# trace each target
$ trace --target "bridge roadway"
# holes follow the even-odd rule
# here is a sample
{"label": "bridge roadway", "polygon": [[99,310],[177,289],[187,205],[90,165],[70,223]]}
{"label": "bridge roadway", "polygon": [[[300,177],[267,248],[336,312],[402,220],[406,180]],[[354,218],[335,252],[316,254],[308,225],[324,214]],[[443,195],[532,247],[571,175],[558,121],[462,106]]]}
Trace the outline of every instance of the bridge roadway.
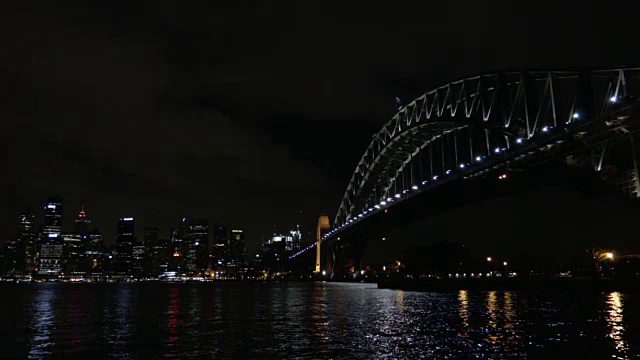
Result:
{"label": "bridge roadway", "polygon": [[613,166],[630,175],[625,179],[617,175],[608,179],[619,184],[631,196],[638,197],[639,180],[634,135],[640,128],[639,113],[640,103],[634,94],[640,92],[640,70],[636,68],[617,68],[608,70],[574,71],[518,72],[477,76],[457,81],[430,91],[405,106],[376,134],[361,159],[348,185],[330,230],[320,233],[316,248],[321,248],[316,261],[324,264],[318,267],[331,271],[357,270],[367,238],[426,216],[507,190],[516,191],[527,185],[531,169],[550,162],[555,165],[542,167],[559,171],[557,161],[596,173]]}

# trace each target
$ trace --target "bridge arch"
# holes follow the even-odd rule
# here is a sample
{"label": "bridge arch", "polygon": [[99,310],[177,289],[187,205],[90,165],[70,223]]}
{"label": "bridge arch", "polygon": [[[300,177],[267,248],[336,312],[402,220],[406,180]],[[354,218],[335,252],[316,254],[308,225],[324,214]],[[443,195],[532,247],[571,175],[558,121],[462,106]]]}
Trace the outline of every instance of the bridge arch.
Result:
{"label": "bridge arch", "polygon": [[[616,68],[607,70],[579,71],[523,71],[475,76],[450,83],[427,92],[400,109],[373,137],[371,142],[358,163],[345,191],[333,224],[333,232],[386,205],[421,187],[459,176],[469,176],[502,162],[507,152],[517,146],[520,157],[551,140],[558,142],[557,134],[575,129],[588,130],[585,126],[598,126],[593,121],[635,102],[629,90],[639,74],[638,68]],[[630,87],[630,79],[634,80]]]}

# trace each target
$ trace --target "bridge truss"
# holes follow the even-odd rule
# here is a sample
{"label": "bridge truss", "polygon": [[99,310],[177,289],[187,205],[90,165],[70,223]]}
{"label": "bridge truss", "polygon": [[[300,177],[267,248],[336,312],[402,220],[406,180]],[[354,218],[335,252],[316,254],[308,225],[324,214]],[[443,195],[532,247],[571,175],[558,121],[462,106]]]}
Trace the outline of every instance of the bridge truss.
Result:
{"label": "bridge truss", "polygon": [[[358,163],[345,192],[333,223],[333,230],[323,237],[330,238],[343,229],[393,204],[451,180],[479,176],[500,169],[515,161],[539,161],[539,152],[552,152],[556,156],[576,149],[576,143],[591,152],[590,159],[595,170],[602,171],[607,147],[612,141],[629,136],[633,144],[633,135],[640,127],[632,118],[639,106],[638,99],[632,95],[640,90],[640,68],[617,68],[604,70],[582,71],[523,71],[475,76],[450,83],[425,93],[402,108],[377,132]],[[635,174],[630,175],[626,185],[631,195],[638,196],[639,179],[633,146]]]}

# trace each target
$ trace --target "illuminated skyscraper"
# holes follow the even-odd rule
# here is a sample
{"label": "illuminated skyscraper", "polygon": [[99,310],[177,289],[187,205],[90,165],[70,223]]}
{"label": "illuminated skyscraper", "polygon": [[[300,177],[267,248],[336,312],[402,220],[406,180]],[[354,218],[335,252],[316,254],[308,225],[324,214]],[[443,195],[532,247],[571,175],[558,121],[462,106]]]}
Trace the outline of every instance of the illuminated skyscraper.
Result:
{"label": "illuminated skyscraper", "polygon": [[239,229],[232,229],[231,231],[229,243],[229,259],[228,264],[232,266],[239,266],[243,264],[245,260],[245,245],[244,234],[243,230]]}
{"label": "illuminated skyscraper", "polygon": [[189,220],[187,227],[185,251],[185,266],[188,271],[199,272],[206,270],[207,266],[207,248],[209,233],[208,220]]}
{"label": "illuminated skyscraper", "polygon": [[84,206],[82,206],[80,211],[75,221],[75,233],[81,237],[81,238],[85,239],[89,233],[91,222],[84,210]]}
{"label": "illuminated skyscraper", "polygon": [[[49,197],[48,202],[44,209],[45,211],[45,217],[43,230],[43,234],[47,235],[50,234],[61,234],[62,230],[62,220],[63,208],[62,199],[57,197]],[[46,235],[45,238],[49,238]]]}
{"label": "illuminated skyscraper", "polygon": [[125,217],[120,219],[118,223],[116,245],[117,258],[116,261],[116,271],[120,274],[131,274],[131,265],[133,253],[133,247],[135,240],[135,227],[134,218],[130,217]]}
{"label": "illuminated skyscraper", "polygon": [[42,230],[39,247],[38,273],[46,275],[55,275],[60,274],[61,270],[63,251],[63,240],[61,235],[62,225],[62,199],[55,197],[49,197],[48,202],[44,209],[45,213],[44,225]]}
{"label": "illuminated skyscraper", "polygon": [[214,231],[214,239],[212,253],[213,253],[214,263],[215,267],[225,266],[229,255],[229,236],[228,227],[221,225],[216,225]]}
{"label": "illuminated skyscraper", "polygon": [[20,270],[25,272],[26,274],[30,274],[34,272],[37,266],[36,260],[37,248],[37,236],[35,226],[35,217],[33,213],[29,212],[25,212],[19,215],[16,245],[17,253],[17,266]]}

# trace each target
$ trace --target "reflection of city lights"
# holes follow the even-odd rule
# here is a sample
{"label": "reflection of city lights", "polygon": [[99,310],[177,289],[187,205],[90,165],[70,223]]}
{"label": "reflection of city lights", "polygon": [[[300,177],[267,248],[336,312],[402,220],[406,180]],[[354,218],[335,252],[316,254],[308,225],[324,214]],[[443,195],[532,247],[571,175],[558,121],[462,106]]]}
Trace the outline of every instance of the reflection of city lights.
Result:
{"label": "reflection of city lights", "polygon": [[469,305],[468,300],[468,294],[466,290],[461,290],[458,297],[459,303],[459,313],[462,320],[463,324],[464,327],[468,326],[468,307]]}
{"label": "reflection of city lights", "polygon": [[615,349],[618,351],[617,358],[621,359],[628,358],[627,354],[628,347],[623,338],[625,331],[623,320],[623,306],[621,294],[618,292],[613,292],[609,294],[607,303],[608,305],[608,313],[606,313],[605,318],[610,328],[610,331],[608,335],[615,343]]}

